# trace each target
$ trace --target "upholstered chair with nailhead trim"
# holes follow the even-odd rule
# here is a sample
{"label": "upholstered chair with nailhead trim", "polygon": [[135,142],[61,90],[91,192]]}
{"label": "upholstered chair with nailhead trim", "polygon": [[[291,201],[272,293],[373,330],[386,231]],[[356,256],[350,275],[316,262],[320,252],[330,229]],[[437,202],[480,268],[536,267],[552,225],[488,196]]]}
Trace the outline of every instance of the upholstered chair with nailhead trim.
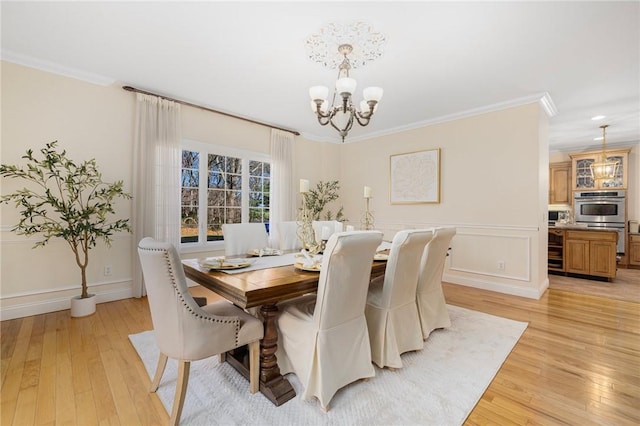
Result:
{"label": "upholstered chair with nailhead trim", "polygon": [[159,386],[167,361],[169,357],[179,361],[177,384],[170,420],[170,425],[178,425],[180,418],[188,382],[190,362],[221,354],[244,345],[249,345],[250,361],[250,392],[255,393],[259,386],[259,343],[263,335],[263,326],[262,322],[227,301],[219,301],[200,308],[188,291],[186,279],[180,259],[173,245],[145,238],[139,242],[138,251],[148,298],[156,340],[160,351],[159,361],[150,391],[155,392]]}

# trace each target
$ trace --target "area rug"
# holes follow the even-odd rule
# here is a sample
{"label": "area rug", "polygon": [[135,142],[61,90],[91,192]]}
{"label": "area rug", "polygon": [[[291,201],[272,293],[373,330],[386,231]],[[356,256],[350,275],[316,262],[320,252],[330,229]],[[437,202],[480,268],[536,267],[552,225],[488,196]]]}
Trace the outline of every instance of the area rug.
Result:
{"label": "area rug", "polygon": [[[220,364],[217,356],[192,363],[189,383],[181,420],[182,425],[407,425],[461,425],[484,392],[526,328],[528,324],[448,305],[452,326],[446,329],[433,331],[422,350],[401,355],[404,368],[391,371],[376,368],[376,376],[367,382],[357,382],[339,390],[330,403],[330,410],[326,413],[322,412],[316,400],[303,401],[300,397],[302,386],[293,373],[287,376],[298,395],[278,408],[259,393],[250,395],[247,381],[227,363]],[[128,336],[152,378],[159,355],[153,330]],[[157,393],[167,411],[171,411],[176,384],[177,362],[170,359]]]}

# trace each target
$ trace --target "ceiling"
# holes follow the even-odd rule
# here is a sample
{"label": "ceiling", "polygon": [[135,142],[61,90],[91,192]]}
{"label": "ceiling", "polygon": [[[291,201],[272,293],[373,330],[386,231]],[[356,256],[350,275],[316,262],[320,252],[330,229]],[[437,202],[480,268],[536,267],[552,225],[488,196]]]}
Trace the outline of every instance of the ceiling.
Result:
{"label": "ceiling", "polygon": [[[365,22],[386,36],[383,56],[350,74],[359,84],[356,102],[361,99],[361,89],[369,85],[384,87],[384,96],[369,127],[355,126],[347,138],[347,142],[533,101],[547,95],[557,113],[550,118],[549,149],[559,151],[600,146],[594,138],[601,135],[600,124],[608,124],[607,143],[612,146],[640,142],[640,2],[456,2],[148,2],[1,2],[2,59],[98,83],[130,86],[294,130],[310,139],[340,141],[336,131],[319,125],[309,107],[308,88],[313,85],[332,86],[338,73],[308,59],[304,41],[329,23]],[[601,123],[590,120],[594,115],[606,115]]]}

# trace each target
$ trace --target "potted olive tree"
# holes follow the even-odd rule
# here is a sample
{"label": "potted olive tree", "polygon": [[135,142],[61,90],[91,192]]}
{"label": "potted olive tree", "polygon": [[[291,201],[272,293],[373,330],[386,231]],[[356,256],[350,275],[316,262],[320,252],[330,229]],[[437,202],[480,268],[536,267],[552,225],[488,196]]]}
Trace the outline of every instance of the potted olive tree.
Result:
{"label": "potted olive tree", "polygon": [[94,159],[77,163],[68,158],[65,150],[59,151],[56,141],[47,144],[40,151],[42,158],[36,157],[30,148],[22,158],[27,160],[26,167],[1,164],[0,169],[0,176],[24,180],[27,186],[12,193],[1,196],[0,201],[5,203],[14,202],[20,214],[20,221],[11,229],[19,235],[30,236],[36,234],[43,236],[33,247],[45,246],[52,237],[62,238],[69,244],[81,273],[81,294],[71,299],[71,316],[85,316],[95,312],[95,295],[88,293],[86,272],[89,260],[89,252],[101,240],[110,245],[112,236],[115,232],[124,231],[130,232],[129,219],[120,219],[109,222],[109,216],[115,214],[114,203],[117,198],[131,199],[130,195],[123,190],[123,180],[112,183],[104,182]]}

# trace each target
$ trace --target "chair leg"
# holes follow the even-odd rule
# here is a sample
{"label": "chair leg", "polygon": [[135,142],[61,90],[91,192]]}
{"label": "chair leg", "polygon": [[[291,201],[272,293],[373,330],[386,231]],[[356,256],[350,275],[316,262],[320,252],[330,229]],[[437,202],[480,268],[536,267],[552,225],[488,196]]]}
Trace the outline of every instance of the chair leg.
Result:
{"label": "chair leg", "polygon": [[255,394],[259,389],[259,384],[260,362],[260,340],[253,341],[249,345],[249,351],[250,359],[249,357],[250,379],[250,393]]}
{"label": "chair leg", "polygon": [[180,360],[175,395],[169,424],[172,426],[177,426],[179,423],[184,402],[188,383],[190,366],[190,361]]}
{"label": "chair leg", "polygon": [[221,364],[225,362],[226,361],[227,353],[225,352],[219,354],[219,363]]}
{"label": "chair leg", "polygon": [[160,381],[164,372],[167,362],[168,358],[166,354],[160,353],[156,370],[155,375],[150,387],[150,392],[156,392],[159,386]]}

